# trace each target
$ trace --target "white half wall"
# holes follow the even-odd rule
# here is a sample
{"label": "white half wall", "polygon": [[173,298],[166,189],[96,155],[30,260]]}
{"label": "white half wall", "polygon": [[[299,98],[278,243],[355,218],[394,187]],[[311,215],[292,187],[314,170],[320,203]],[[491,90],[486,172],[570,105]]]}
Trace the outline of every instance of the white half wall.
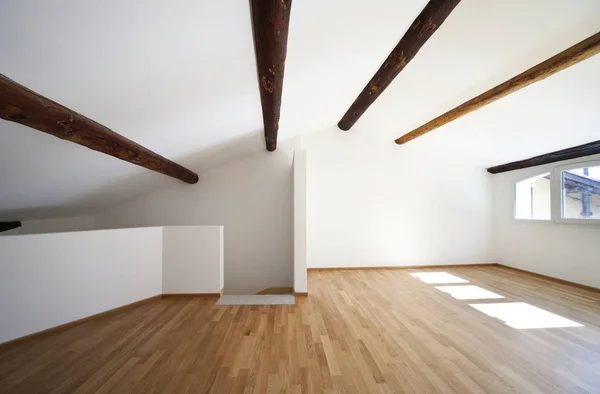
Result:
{"label": "white half wall", "polygon": [[515,182],[546,172],[551,172],[555,166],[562,166],[582,161],[600,160],[600,155],[493,175],[494,205],[494,245],[493,252],[494,262],[545,275],[593,287],[600,288],[600,224],[577,224],[560,222],[518,221],[513,219],[513,190]]}
{"label": "white half wall", "polygon": [[348,132],[333,128],[303,137],[307,156],[307,255],[308,267],[354,267],[490,263],[492,219],[491,205],[491,176],[481,167],[456,154],[437,138],[421,138],[403,146],[396,145],[392,140],[357,127]]}
{"label": "white half wall", "polygon": [[223,287],[223,226],[178,226],[176,227],[163,227],[163,272],[162,291],[165,294],[196,293],[209,293],[218,294]]}
{"label": "white half wall", "polygon": [[162,228],[142,228],[105,231],[96,231],[0,237],[0,343],[102,312],[160,294],[162,290]]}
{"label": "white half wall", "polygon": [[294,191],[294,292],[307,292],[307,264],[306,260],[307,244],[307,233],[306,220],[307,212],[306,201],[307,195],[306,186],[307,182],[306,173],[306,153],[303,149],[294,151],[293,171]]}
{"label": "white half wall", "polygon": [[12,230],[0,233],[0,236],[6,235],[29,234],[54,233],[59,232],[95,230],[95,217],[90,215],[86,216],[82,216],[58,218],[35,220],[28,220],[22,221],[22,226]]}
{"label": "white half wall", "polygon": [[293,287],[293,197],[292,152],[285,149],[280,145],[275,152],[262,152],[199,174],[200,180],[197,185],[178,184],[171,188],[156,191],[99,213],[96,217],[97,228],[116,228],[150,226],[217,225],[224,227],[224,286],[226,294],[253,294],[270,287]]}

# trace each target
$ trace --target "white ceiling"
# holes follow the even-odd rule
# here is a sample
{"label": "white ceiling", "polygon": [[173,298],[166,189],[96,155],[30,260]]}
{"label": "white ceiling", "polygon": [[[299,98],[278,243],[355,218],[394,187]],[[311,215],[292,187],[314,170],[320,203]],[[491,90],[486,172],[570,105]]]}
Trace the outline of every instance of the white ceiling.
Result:
{"label": "white ceiling", "polygon": [[[200,173],[238,155],[263,150],[262,121],[247,0],[159,0],[56,0],[3,1],[0,17],[0,73],[107,126],[121,134]],[[350,132],[391,141],[434,117],[559,52],[600,30],[600,0],[464,0],[414,59]],[[425,0],[295,0],[292,9],[279,140],[331,128],[337,122],[424,6]],[[17,124],[0,121],[0,220],[33,218],[88,213],[126,198],[180,182]],[[512,95],[410,143],[417,144],[435,138],[441,145],[471,158],[476,165],[486,167],[600,139],[600,56],[595,57]],[[409,143],[397,149],[411,149]]]}

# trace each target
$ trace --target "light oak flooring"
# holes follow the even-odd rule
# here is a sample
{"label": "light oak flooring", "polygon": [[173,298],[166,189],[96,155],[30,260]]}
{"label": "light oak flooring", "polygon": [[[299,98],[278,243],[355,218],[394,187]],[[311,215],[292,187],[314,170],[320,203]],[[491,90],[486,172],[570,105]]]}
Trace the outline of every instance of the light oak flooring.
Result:
{"label": "light oak flooring", "polygon": [[600,293],[554,282],[500,267],[463,267],[443,269],[488,290],[504,295],[507,299],[476,302],[526,302],[580,323],[586,327],[520,330],[515,329],[470,307],[468,301],[457,300],[408,274],[422,270],[358,270],[309,272],[309,297],[298,297],[296,306],[216,306],[216,298],[169,298],[148,303],[111,316],[88,322],[63,332],[0,350],[0,393],[246,393],[401,393],[565,393],[600,392]]}

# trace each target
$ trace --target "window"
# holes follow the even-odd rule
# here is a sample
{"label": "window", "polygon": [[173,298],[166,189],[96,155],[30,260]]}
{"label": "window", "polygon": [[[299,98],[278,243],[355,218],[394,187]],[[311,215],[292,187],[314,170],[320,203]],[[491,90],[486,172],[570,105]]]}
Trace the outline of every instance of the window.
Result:
{"label": "window", "polygon": [[600,166],[575,168],[561,171],[561,182],[562,208],[561,217],[565,219],[600,219]]}
{"label": "window", "polygon": [[545,173],[524,180],[515,184],[515,219],[538,220],[551,220],[551,188],[550,173]]}
{"label": "window", "polygon": [[514,183],[514,209],[513,214],[515,219],[522,220],[552,221],[556,223],[583,223],[591,225],[600,225],[600,160],[589,160],[576,162],[564,166],[545,167],[550,172],[541,173],[529,178]]}

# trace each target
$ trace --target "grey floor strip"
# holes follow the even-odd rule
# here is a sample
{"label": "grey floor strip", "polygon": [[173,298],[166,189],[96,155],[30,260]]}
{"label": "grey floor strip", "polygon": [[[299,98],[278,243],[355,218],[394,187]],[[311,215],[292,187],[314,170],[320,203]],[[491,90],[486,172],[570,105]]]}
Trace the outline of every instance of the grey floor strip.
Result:
{"label": "grey floor strip", "polygon": [[220,297],[216,304],[219,305],[291,305],[295,304],[295,299],[294,295],[288,294],[282,295],[225,295]]}

